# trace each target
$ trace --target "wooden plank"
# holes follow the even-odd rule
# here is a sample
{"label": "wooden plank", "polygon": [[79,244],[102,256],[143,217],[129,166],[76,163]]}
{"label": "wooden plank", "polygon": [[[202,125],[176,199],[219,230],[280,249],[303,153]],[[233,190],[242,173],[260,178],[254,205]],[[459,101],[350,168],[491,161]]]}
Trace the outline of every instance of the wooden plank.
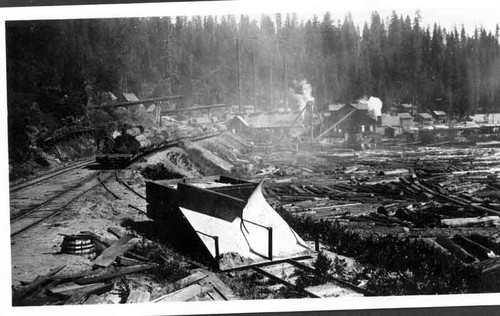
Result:
{"label": "wooden plank", "polygon": [[37,276],[30,284],[25,287],[14,293],[14,300],[20,300],[32,291],[48,281],[52,279],[50,278],[59,272],[67,266],[63,265],[50,270],[47,274],[46,274],[42,276]]}
{"label": "wooden plank", "polygon": [[107,280],[118,277],[124,275],[134,273],[145,271],[157,266],[156,264],[146,264],[144,265],[140,265],[118,268],[111,272],[99,276],[83,278],[75,280],[75,283],[82,284],[80,285],[86,284],[95,283]]}
{"label": "wooden plank", "polygon": [[142,264],[144,263],[144,261],[136,260],[137,259],[128,258],[124,256],[118,256],[116,260],[120,265],[125,266],[130,266]]}
{"label": "wooden plank", "polygon": [[207,277],[207,274],[204,273],[200,271],[198,271],[186,277],[175,282],[174,286],[177,288],[181,289],[185,287],[201,280]]}
{"label": "wooden plank", "polygon": [[184,301],[188,301],[198,295],[201,295],[213,289],[211,286],[202,286],[196,283],[172,293],[170,293],[155,300],[153,302],[157,303],[160,302],[165,302]]}
{"label": "wooden plank", "polygon": [[76,283],[72,282],[68,282],[50,289],[45,290],[48,292],[52,294],[56,294],[62,292],[68,291],[74,289],[82,287],[82,286]]}
{"label": "wooden plank", "polygon": [[150,292],[146,291],[135,290],[131,291],[128,297],[126,302],[127,304],[134,303],[145,303],[150,301]]}
{"label": "wooden plank", "polygon": [[204,280],[214,286],[214,289],[226,300],[237,300],[239,299],[227,285],[218,278],[216,274],[212,272],[205,269],[196,269],[191,271],[200,271],[208,276],[206,277],[208,278],[204,279]]}
{"label": "wooden plank", "polygon": [[71,289],[66,291],[59,292],[56,294],[61,295],[63,295],[69,297],[77,296],[81,294],[85,294],[87,295],[85,298],[89,295],[93,293],[110,290],[112,288],[113,284],[101,283],[97,283],[93,284],[83,285],[78,288]]}
{"label": "wooden plank", "polygon": [[108,248],[102,252],[100,256],[96,258],[93,262],[94,266],[101,267],[107,267],[111,265],[115,260],[117,256],[121,255],[130,249],[138,243],[139,239],[138,239],[128,235],[121,238],[116,242],[114,243]]}

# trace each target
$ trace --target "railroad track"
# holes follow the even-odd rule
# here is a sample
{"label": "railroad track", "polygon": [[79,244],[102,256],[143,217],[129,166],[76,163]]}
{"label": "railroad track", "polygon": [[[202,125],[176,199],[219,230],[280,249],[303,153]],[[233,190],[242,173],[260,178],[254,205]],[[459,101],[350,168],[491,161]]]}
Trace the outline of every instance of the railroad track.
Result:
{"label": "railroad track", "polygon": [[61,169],[51,172],[43,176],[14,185],[9,188],[10,194],[31,186],[35,185],[42,182],[57,176],[63,175],[65,173],[91,165],[94,161],[94,158],[89,158],[70,165]]}
{"label": "railroad track", "polygon": [[[114,178],[116,182],[117,183],[121,186],[125,188],[129,191],[135,195],[141,200],[145,201],[146,197],[137,191],[127,184],[124,180],[119,177],[117,172],[116,171],[112,174],[114,174]],[[121,196],[110,188],[110,185],[105,184],[109,180],[111,180],[112,176],[110,176],[107,180],[103,181],[100,181],[102,186],[116,199],[119,200],[123,200],[122,196]],[[147,212],[144,210],[140,207],[132,204],[128,204],[129,207],[136,209],[136,210],[145,214]]]}
{"label": "railroad track", "polygon": [[[105,181],[114,174],[111,172],[104,172],[98,173],[96,172],[82,179],[76,184],[59,192],[59,193],[38,205],[11,218],[10,227],[11,225],[11,232],[10,236],[13,237],[49,219],[59,214],[64,211],[66,207],[88,192],[100,185],[102,181]],[[104,178],[102,173],[106,173]]]}

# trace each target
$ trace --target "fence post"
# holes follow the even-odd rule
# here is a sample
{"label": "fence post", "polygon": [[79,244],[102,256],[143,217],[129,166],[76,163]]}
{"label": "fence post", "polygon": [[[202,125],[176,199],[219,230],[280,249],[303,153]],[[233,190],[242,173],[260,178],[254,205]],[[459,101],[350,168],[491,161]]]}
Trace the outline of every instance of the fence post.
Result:
{"label": "fence post", "polygon": [[215,245],[215,265],[217,270],[220,270],[219,253],[219,240],[218,236],[213,236],[214,241]]}
{"label": "fence post", "polygon": [[273,261],[273,231],[272,227],[268,227],[268,254],[269,260]]}

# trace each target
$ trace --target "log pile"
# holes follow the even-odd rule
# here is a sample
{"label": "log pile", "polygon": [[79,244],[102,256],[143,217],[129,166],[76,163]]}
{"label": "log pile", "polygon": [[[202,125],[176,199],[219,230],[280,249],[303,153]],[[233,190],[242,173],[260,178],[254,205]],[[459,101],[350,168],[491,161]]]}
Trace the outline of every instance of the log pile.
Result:
{"label": "log pile", "polygon": [[[450,253],[467,265],[492,261],[500,255],[500,240],[493,241],[491,237],[500,231],[500,152],[489,149],[456,149],[421,148],[409,151],[363,151],[349,159],[343,159],[336,162],[330,158],[323,164],[306,166],[312,171],[309,177],[292,176],[285,178],[274,175],[267,181],[264,191],[269,202],[295,216],[303,218],[308,217],[316,221],[335,221],[340,225],[361,233],[380,236],[393,235],[416,238],[443,253]],[[484,268],[489,273],[497,263],[493,263]]]}

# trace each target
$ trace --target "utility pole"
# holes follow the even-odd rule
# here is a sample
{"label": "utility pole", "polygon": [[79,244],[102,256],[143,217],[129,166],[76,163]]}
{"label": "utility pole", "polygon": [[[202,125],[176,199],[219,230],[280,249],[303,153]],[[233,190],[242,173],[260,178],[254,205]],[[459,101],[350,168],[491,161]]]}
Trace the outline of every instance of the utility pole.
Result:
{"label": "utility pole", "polygon": [[241,115],[242,112],[241,100],[240,89],[240,56],[239,39],[236,39],[236,43],[237,59],[237,98],[238,108]]}
{"label": "utility pole", "polygon": [[287,81],[286,56],[287,55],[283,54],[283,59],[284,77],[284,104],[285,108],[288,108],[288,96]]}
{"label": "utility pole", "polygon": [[311,145],[314,141],[314,137],[313,132],[314,128],[313,121],[313,111],[314,103],[311,101],[309,101],[310,105],[310,117],[311,133]]}
{"label": "utility pole", "polygon": [[272,63],[271,52],[269,52],[269,56],[270,72],[270,103],[271,101],[270,107],[270,111],[272,111],[274,107],[273,89],[273,76]]}
{"label": "utility pole", "polygon": [[253,100],[255,110],[257,107],[257,103],[256,78],[255,59],[255,45],[252,54],[252,61],[253,79],[253,91],[254,93]]}

